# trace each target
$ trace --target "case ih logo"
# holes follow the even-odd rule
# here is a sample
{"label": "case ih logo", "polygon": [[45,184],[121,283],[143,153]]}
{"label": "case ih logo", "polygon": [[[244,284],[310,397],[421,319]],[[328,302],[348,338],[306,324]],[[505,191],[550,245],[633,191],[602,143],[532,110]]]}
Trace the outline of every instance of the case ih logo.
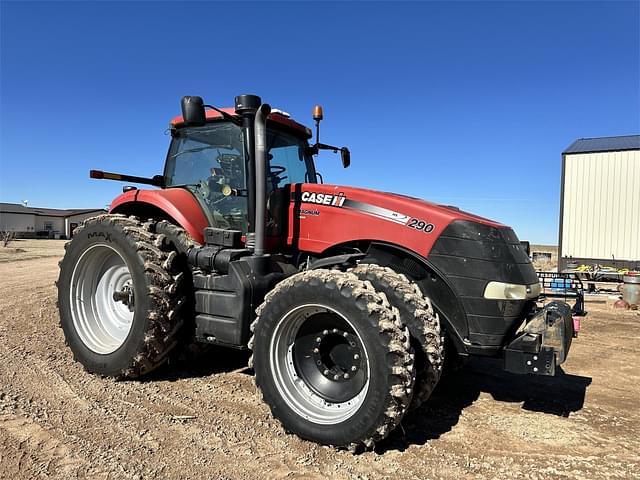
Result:
{"label": "case ih logo", "polygon": [[320,205],[324,205],[338,207],[342,207],[346,199],[346,197],[341,193],[337,195],[327,194],[306,191],[301,193],[301,201],[307,203],[311,203]]}

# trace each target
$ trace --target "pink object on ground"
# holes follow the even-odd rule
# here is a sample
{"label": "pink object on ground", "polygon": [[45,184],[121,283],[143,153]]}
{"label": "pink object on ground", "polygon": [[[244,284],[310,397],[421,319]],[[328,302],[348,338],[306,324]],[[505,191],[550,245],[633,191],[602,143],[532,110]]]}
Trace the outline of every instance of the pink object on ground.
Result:
{"label": "pink object on ground", "polygon": [[615,309],[629,309],[630,307],[629,303],[624,300],[620,299],[615,302],[613,306],[614,306]]}
{"label": "pink object on ground", "polygon": [[577,336],[581,328],[581,326],[580,317],[574,316],[571,318],[573,319],[574,333],[574,337],[578,337]]}

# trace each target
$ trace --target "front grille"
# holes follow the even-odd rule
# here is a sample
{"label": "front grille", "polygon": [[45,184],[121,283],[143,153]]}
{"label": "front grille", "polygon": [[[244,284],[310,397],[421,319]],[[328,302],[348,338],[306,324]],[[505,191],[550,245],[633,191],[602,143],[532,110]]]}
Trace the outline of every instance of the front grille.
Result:
{"label": "front grille", "polygon": [[428,257],[431,264],[444,274],[460,300],[466,315],[469,331],[469,340],[473,343],[485,346],[501,346],[505,336],[518,327],[531,302],[524,300],[490,300],[484,298],[484,291],[488,282],[493,281],[529,285],[538,281],[535,271],[527,254],[522,247],[518,238],[511,228],[497,228],[475,222],[458,220],[451,223],[443,232],[434,245]]}

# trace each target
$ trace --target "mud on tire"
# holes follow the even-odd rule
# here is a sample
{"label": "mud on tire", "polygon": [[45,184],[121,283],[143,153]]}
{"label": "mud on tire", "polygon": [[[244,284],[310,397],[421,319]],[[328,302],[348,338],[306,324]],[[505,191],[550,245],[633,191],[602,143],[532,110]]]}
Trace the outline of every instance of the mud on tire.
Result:
{"label": "mud on tire", "polygon": [[[73,240],[65,245],[66,253],[60,264],[60,274],[57,284],[61,326],[67,342],[75,357],[88,371],[109,376],[133,378],[149,372],[163,363],[176,344],[183,322],[182,309],[185,305],[188,288],[184,279],[184,274],[176,265],[177,253],[164,235],[155,233],[155,221],[142,223],[138,218],[106,214],[88,219],[75,233]],[[123,297],[120,301],[114,301],[114,291]]]}
{"label": "mud on tire", "polygon": [[359,445],[370,447],[377,441],[387,436],[401,420],[411,401],[413,378],[413,356],[407,329],[400,322],[397,311],[367,282],[350,273],[325,270],[314,270],[296,274],[280,282],[266,297],[264,302],[257,310],[258,317],[252,325],[253,335],[249,345],[253,351],[252,364],[255,370],[255,380],[272,412],[286,430],[306,439],[325,444],[355,449]]}
{"label": "mud on tire", "polygon": [[374,264],[361,264],[349,270],[362,280],[370,282],[376,290],[385,294],[390,304],[399,310],[401,320],[408,328],[411,335],[416,356],[416,378],[411,409],[417,408],[429,398],[439,380],[442,373],[444,352],[444,344],[442,340],[438,315],[434,311],[428,298],[424,297],[418,286],[404,275],[396,272],[392,269]]}

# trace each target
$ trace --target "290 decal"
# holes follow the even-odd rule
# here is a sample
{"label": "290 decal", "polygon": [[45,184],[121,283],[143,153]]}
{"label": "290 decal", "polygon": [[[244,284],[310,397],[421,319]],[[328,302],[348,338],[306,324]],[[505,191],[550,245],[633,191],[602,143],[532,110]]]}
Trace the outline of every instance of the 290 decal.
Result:
{"label": "290 decal", "polygon": [[414,229],[428,233],[432,233],[435,228],[434,224],[426,222],[422,220],[415,218],[411,218],[408,223],[407,226]]}

